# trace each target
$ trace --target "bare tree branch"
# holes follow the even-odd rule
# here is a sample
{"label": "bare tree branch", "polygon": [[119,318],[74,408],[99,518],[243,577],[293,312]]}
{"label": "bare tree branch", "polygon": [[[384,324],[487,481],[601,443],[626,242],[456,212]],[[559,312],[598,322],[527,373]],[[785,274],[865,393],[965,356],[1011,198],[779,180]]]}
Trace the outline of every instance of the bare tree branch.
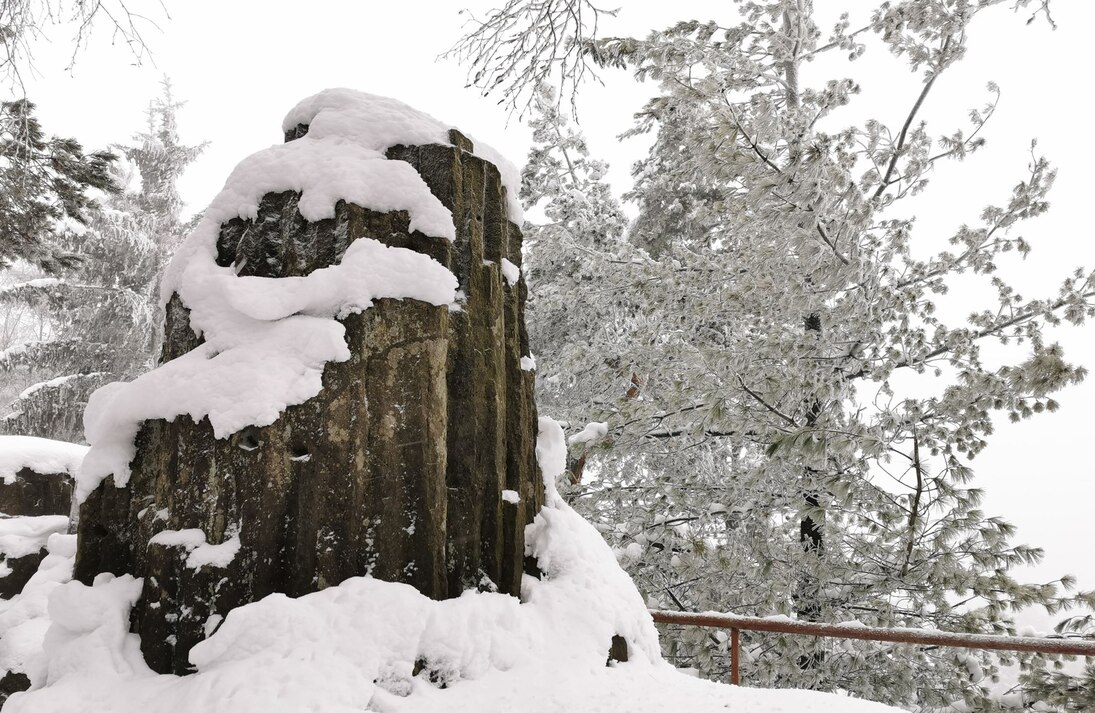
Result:
{"label": "bare tree branch", "polygon": [[[72,51],[67,70],[72,69],[80,52],[86,48],[96,27],[103,24],[109,27],[112,34],[112,44],[120,42],[126,45],[136,62],[140,64],[151,56],[144,34],[150,29],[158,30],[159,26],[150,16],[134,10],[128,0],[73,0],[69,5],[60,0],[0,0],[0,79],[13,88],[24,88],[24,72],[34,72],[32,45],[45,37],[49,26],[73,25],[74,29],[71,39]],[[168,17],[167,11],[160,0],[155,0],[156,11]]]}
{"label": "bare tree branch", "polygon": [[494,10],[482,21],[468,13],[470,30],[441,58],[453,58],[468,66],[468,86],[477,86],[485,97],[497,92],[500,97],[498,103],[507,105],[520,116],[531,106],[535,88],[542,83],[557,87],[557,98],[568,97],[573,109],[578,87],[587,79],[599,79],[586,49],[597,34],[601,15],[614,16],[619,10],[604,10],[585,0],[508,0],[502,8]]}

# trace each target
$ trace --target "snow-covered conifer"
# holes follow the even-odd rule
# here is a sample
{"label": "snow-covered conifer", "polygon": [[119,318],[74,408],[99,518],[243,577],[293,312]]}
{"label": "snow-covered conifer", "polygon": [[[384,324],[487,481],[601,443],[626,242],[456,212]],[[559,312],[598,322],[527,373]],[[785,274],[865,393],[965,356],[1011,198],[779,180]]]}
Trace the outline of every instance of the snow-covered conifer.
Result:
{"label": "snow-covered conifer", "polygon": [[74,266],[78,260],[73,251],[61,244],[86,226],[93,208],[92,191],[109,192],[113,190],[109,172],[114,156],[108,152],[85,153],[81,145],[72,138],[47,137],[36,116],[34,103],[24,100],[0,102],[0,268],[8,268],[17,259],[36,265],[50,273]]}
{"label": "snow-covered conifer", "polygon": [[[1055,609],[1070,601],[1061,582],[1030,586],[1014,579],[1011,568],[1039,559],[1041,550],[1012,543],[1013,526],[982,512],[970,462],[986,445],[995,412],[1017,420],[1058,407],[1053,393],[1085,376],[1045,335],[1046,325],[1082,322],[1095,313],[1095,275],[1079,270],[1064,275],[1054,294],[1030,299],[1011,285],[999,264],[1032,248],[1017,226],[1045,212],[1054,170],[1035,150],[1015,189],[956,228],[944,250],[914,245],[916,222],[897,206],[925,190],[929,176],[982,148],[981,128],[995,110],[998,88],[990,84],[983,104],[969,112],[969,126],[935,134],[919,118],[937,78],[962,58],[971,19],[994,4],[882,3],[855,29],[846,15],[829,34],[816,24],[809,1],[740,2],[736,24],[683,22],[642,39],[563,38],[584,44],[591,62],[625,67],[658,84],[634,131],[655,134],[651,154],[637,165],[631,198],[640,208],[625,248],[586,243],[578,254],[585,271],[604,266],[586,290],[568,296],[601,320],[578,319],[580,329],[556,327],[560,312],[532,312],[531,334],[552,335],[535,343],[547,408],[579,429],[586,421],[608,422],[608,433],[586,447],[585,479],[570,488],[570,500],[601,525],[652,602],[667,607],[989,633],[1012,632],[1011,611],[1033,604]],[[756,637],[747,639],[747,677],[758,684],[837,689],[906,706],[987,705],[984,689],[950,651]],[[806,84],[799,70],[825,52],[861,57],[870,42],[905,59],[923,79],[899,119],[838,126],[833,111],[855,100],[857,84],[844,78]],[[671,652],[709,672],[725,664],[726,642],[697,629],[673,637]],[[962,319],[947,308],[945,293],[972,274],[991,295]],[[567,201],[559,187],[528,196]],[[991,677],[996,659],[982,654],[978,668]],[[492,15],[475,32],[499,30]],[[534,55],[509,55],[513,63],[538,61]],[[553,147],[541,144],[532,153],[534,163]]]}
{"label": "snow-covered conifer", "polygon": [[90,209],[85,230],[67,237],[63,244],[79,259],[55,279],[36,279],[12,286],[0,293],[0,298],[8,305],[37,305],[49,314],[51,337],[5,352],[0,359],[0,369],[14,382],[29,383],[17,397],[0,425],[5,432],[75,441],[83,441],[82,413],[91,392],[106,382],[131,379],[149,368],[156,357],[162,317],[157,290],[158,278],[172,249],[182,237],[181,203],[176,186],[178,178],[203,147],[183,145],[177,133],[177,113],[181,105],[172,96],[170,84],[165,80],[163,97],[149,105],[147,132],[136,134],[134,145],[113,147],[126,159],[111,166],[110,180],[124,189],[107,197],[100,206]]}

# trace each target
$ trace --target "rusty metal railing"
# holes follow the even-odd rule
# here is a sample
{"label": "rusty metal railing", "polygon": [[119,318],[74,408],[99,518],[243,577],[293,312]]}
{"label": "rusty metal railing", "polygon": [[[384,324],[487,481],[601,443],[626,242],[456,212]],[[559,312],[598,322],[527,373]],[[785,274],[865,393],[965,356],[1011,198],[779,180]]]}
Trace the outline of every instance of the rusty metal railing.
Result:
{"label": "rusty metal railing", "polygon": [[831,624],[797,621],[784,618],[766,618],[714,613],[698,613],[650,610],[655,623],[686,625],[730,629],[731,637],[731,684],[740,685],[739,666],[740,630],[759,631],[799,635],[976,649],[1087,656],[1095,658],[1095,641],[1061,638],[1023,637],[945,632],[934,630],[872,627],[856,624]]}

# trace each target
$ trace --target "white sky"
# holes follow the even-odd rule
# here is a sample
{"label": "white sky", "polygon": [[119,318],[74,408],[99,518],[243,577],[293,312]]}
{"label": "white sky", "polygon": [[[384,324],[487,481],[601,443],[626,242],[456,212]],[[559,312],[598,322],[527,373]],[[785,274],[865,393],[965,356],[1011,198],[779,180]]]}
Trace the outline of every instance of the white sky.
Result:
{"label": "white sky", "polygon": [[[344,86],[395,97],[493,145],[517,164],[524,160],[530,133],[493,101],[464,88],[465,72],[455,64],[435,58],[460,35],[459,2],[360,2],[259,0],[167,0],[170,20],[146,2],[142,8],[160,20],[161,30],[146,33],[155,64],[135,65],[123,46],[111,47],[109,33],[101,32],[79,58],[71,77],[63,72],[71,50],[62,31],[52,32],[54,44],[35,46],[38,77],[26,83],[47,132],[79,138],[90,149],[125,140],[143,127],[143,110],[158,94],[161,75],[171,76],[177,97],[188,102],[179,119],[184,140],[211,144],[181,183],[191,210],[205,207],[239,159],[281,139],[280,118],[300,99],[326,87]],[[995,80],[1004,90],[1000,109],[985,133],[990,146],[965,163],[945,166],[917,208],[920,237],[943,236],[964,221],[974,222],[983,205],[1002,202],[1024,174],[1031,138],[1059,169],[1050,214],[1022,228],[1035,250],[1027,262],[1007,261],[1005,273],[1032,296],[1054,295],[1059,279],[1076,266],[1095,266],[1095,244],[1090,233],[1091,170],[1095,163],[1086,79],[1091,69],[1089,29],[1095,25],[1095,3],[1058,1],[1053,8],[1058,31],[999,7],[973,25],[968,58],[938,81],[923,114],[940,133],[964,126],[967,109],[984,104],[986,80]],[[1065,571],[1079,575],[1081,588],[1095,589],[1095,563],[1085,530],[1095,498],[1095,460],[1088,453],[1095,379],[1060,394],[1061,410],[1014,426],[1002,420],[986,451],[974,461],[978,484],[989,493],[984,510],[1019,524],[1018,541],[1045,547],[1047,560],[1033,575],[1048,580]],[[630,163],[642,154],[644,142],[616,140],[650,91],[613,72],[606,88],[588,87],[580,112],[593,151],[614,164],[610,177],[621,192],[626,185]],[[834,69],[861,82],[863,93],[846,118],[868,115],[899,125],[915,96],[916,80],[897,62],[875,50],[859,62]],[[619,20],[608,23],[608,34],[641,34],[683,19],[728,19],[729,2],[623,1]],[[1058,331],[1068,357],[1095,369],[1095,325]],[[494,2],[466,2],[480,14]],[[868,4],[849,0],[839,5],[862,7]]]}

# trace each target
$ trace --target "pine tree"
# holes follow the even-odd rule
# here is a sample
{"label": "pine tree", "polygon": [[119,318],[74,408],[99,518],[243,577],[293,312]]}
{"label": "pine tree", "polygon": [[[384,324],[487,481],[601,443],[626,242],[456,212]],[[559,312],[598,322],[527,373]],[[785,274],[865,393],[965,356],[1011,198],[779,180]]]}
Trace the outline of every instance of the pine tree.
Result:
{"label": "pine tree", "polygon": [[[994,411],[1016,420],[1057,408],[1052,394],[1085,374],[1042,336],[1045,325],[1095,316],[1095,275],[1076,270],[1048,297],[1026,300],[1007,283],[997,263],[1031,249],[1015,226],[1046,211],[1053,168],[1033,151],[1027,173],[1010,194],[953,233],[949,247],[926,258],[912,248],[916,224],[894,207],[924,189],[930,173],[981,148],[980,130],[995,109],[996,88],[990,84],[988,105],[971,111],[971,128],[933,135],[916,119],[938,76],[961,59],[971,19],[994,3],[897,2],[880,5],[861,29],[853,31],[846,16],[827,38],[815,24],[809,1],[739,2],[742,21],[732,26],[687,21],[641,40],[567,37],[600,64],[622,66],[658,83],[659,93],[641,114],[635,131],[656,133],[651,155],[637,166],[631,198],[640,206],[625,247],[584,245],[578,259],[596,278],[578,299],[593,303],[566,328],[543,324],[536,304],[529,333],[556,335],[537,344],[542,379],[554,359],[561,365],[540,388],[571,423],[608,422],[605,438],[575,438],[575,462],[585,462],[585,478],[569,491],[572,502],[600,524],[643,589],[661,606],[987,633],[1014,632],[1010,611],[1035,604],[1054,610],[1067,602],[1068,577],[1047,585],[1021,585],[1008,570],[1040,558],[1040,550],[1011,543],[1014,527],[981,511],[969,461],[986,446]],[[991,709],[981,677],[995,672],[996,658],[944,651],[785,639],[748,638],[748,680],[762,684],[837,689],[899,705],[932,708],[963,700],[974,708]],[[858,87],[843,78],[812,87],[800,83],[800,68],[820,53],[842,51],[859,58],[870,35],[925,77],[902,122],[889,128],[882,120],[830,130],[829,114],[854,99]],[[996,294],[963,321],[943,318],[937,308],[948,287],[973,274]],[[693,629],[675,639],[670,651],[710,672],[726,645]],[[525,194],[558,200],[566,193],[548,183]],[[534,159],[553,151],[553,142],[539,137]],[[503,66],[539,61],[535,56],[510,55]],[[519,53],[524,45],[503,32],[499,39]],[[546,289],[567,293],[574,288],[558,281]],[[489,17],[478,33],[495,30]]]}
{"label": "pine tree", "polygon": [[[538,366],[539,400],[541,408],[565,410],[566,397],[583,367],[584,361],[594,343],[606,347],[619,341],[617,337],[604,338],[603,331],[612,329],[612,316],[604,311],[605,298],[612,295],[625,300],[628,291],[612,289],[613,270],[604,257],[627,247],[623,237],[628,221],[603,179],[608,165],[591,158],[584,139],[557,105],[554,90],[542,84],[532,101],[536,111],[530,121],[535,143],[523,172],[521,199],[531,206],[543,202],[547,223],[525,225],[527,259],[523,270],[531,287],[528,300],[530,343],[548,348],[553,358]],[[572,470],[572,477],[579,478],[578,470]]]}
{"label": "pine tree", "polygon": [[4,352],[0,366],[10,379],[36,377],[36,381],[16,398],[0,427],[9,432],[82,442],[82,413],[91,392],[106,382],[130,379],[150,368],[158,348],[162,321],[157,282],[170,251],[181,238],[185,228],[180,218],[182,203],[177,191],[177,179],[203,148],[182,145],[177,132],[177,112],[182,105],[174,100],[169,82],[165,81],[163,98],[150,104],[147,131],[136,135],[134,145],[114,147],[128,161],[115,167],[112,178],[120,185],[140,187],[115,194],[93,213],[83,234],[69,242],[74,253],[78,252],[81,261],[56,280],[36,280],[9,288],[0,295],[7,303],[44,306],[52,317],[52,338]]}
{"label": "pine tree", "polygon": [[[1021,686],[1024,702],[1040,702],[1067,711],[1086,711],[1095,710],[1095,664],[1088,658],[1084,663],[1082,670],[1068,670],[1061,661],[1046,661],[1039,658],[1021,677]],[[1095,639],[1095,615],[1085,614],[1067,618],[1055,626],[1056,633],[1065,637]]]}
{"label": "pine tree", "polygon": [[162,250],[171,250],[181,238],[185,228],[181,222],[182,200],[178,192],[178,181],[185,170],[200,155],[206,144],[187,146],[182,144],[178,135],[177,114],[185,104],[174,97],[170,80],[166,78],[162,81],[163,95],[160,99],[151,101],[147,113],[147,130],[135,136],[136,145],[118,147],[124,156],[135,164],[141,180],[141,189],[136,198],[136,207],[155,223],[150,235]]}

